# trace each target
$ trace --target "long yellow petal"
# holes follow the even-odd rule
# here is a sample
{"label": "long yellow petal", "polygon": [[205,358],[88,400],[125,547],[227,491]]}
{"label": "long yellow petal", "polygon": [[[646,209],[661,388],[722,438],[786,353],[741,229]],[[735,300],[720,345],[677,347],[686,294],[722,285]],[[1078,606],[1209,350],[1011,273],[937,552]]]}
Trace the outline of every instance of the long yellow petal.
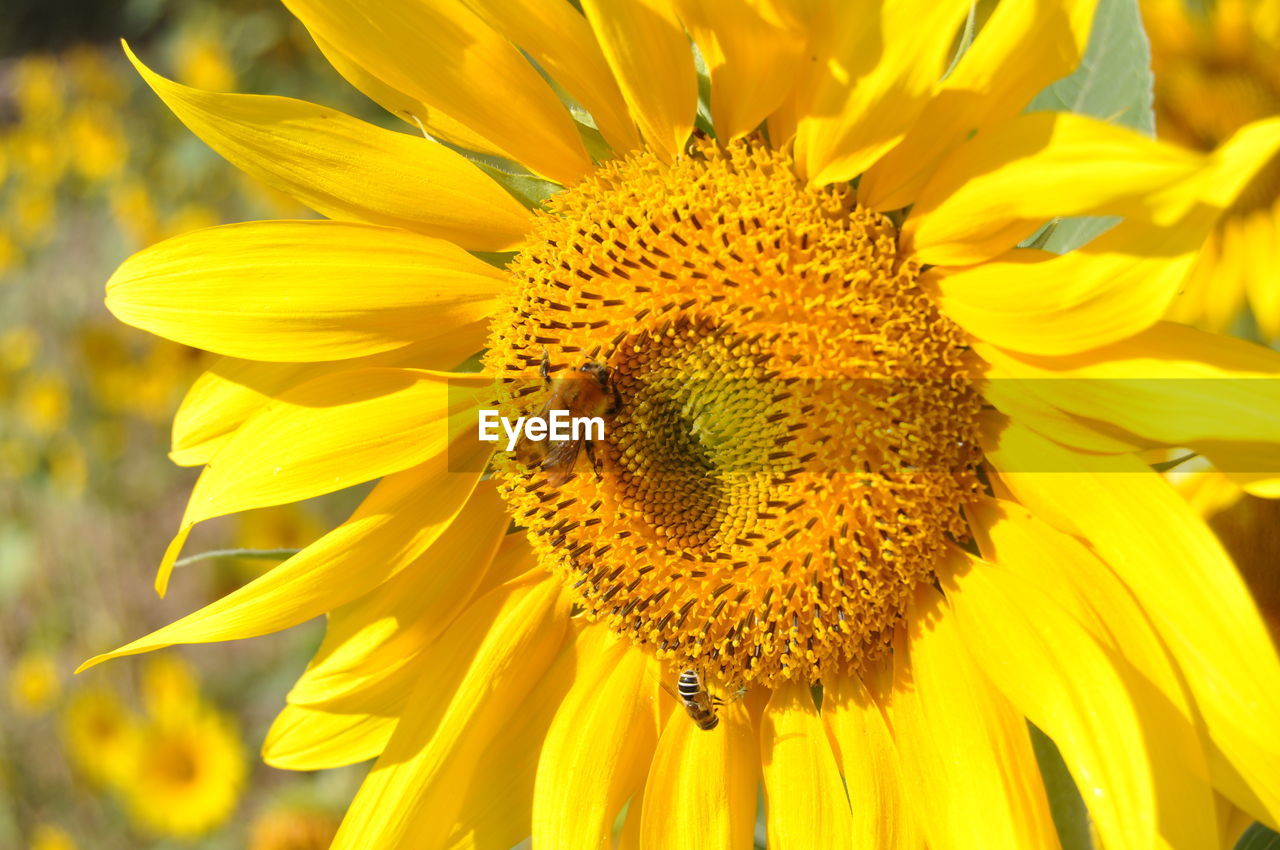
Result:
{"label": "long yellow petal", "polygon": [[808,684],[788,682],[775,689],[765,709],[760,730],[761,759],[767,815],[768,846],[785,850],[818,847],[840,850],[853,847],[853,825],[850,806],[831,747]]}
{"label": "long yellow petal", "polygon": [[1038,515],[1069,516],[1076,529],[1136,595],[1184,673],[1214,744],[1229,763],[1215,766],[1215,779],[1232,769],[1240,778],[1228,790],[1237,804],[1273,824],[1280,815],[1280,744],[1270,732],[1280,711],[1280,662],[1261,617],[1237,571],[1213,534],[1162,478],[1133,457],[1091,455],[1072,451],[1017,426],[1009,425],[984,447],[1005,485]]}
{"label": "long yellow petal", "polygon": [[1034,250],[1012,250],[986,263],[956,270],[936,269],[927,274],[938,284],[939,302],[945,313],[978,338],[1009,349],[1043,355],[1069,354],[1107,345],[1147,329],[1161,318],[1194,264],[1197,250],[1212,225],[1213,215],[1200,213],[1167,227],[1140,220],[1125,221],[1083,247],[1062,256]]}
{"label": "long yellow petal", "polygon": [[821,712],[847,788],[852,816],[852,846],[856,848],[882,848],[886,850],[918,850],[924,845],[907,802],[902,772],[892,735],[882,710],[860,678],[846,674],[824,684]]}
{"label": "long yellow petal", "polygon": [[648,145],[668,161],[680,154],[692,130],[697,110],[697,79],[688,40],[671,6],[671,0],[584,0],[582,6],[634,119]]}
{"label": "long yellow petal", "polygon": [[[1120,661],[1098,644],[1089,631],[1028,580],[967,555],[941,578],[948,604],[955,617],[957,633],[983,669],[1020,712],[1051,737],[1058,746],[1096,822],[1105,846],[1156,847],[1155,791],[1143,730],[1115,665]],[[1209,835],[1215,832],[1210,810]]]}
{"label": "long yellow petal", "polygon": [[[991,383],[1004,382],[1071,415],[1108,424],[1142,441],[1171,446],[1213,449],[1218,443],[1280,444],[1280,354],[1265,347],[1163,321],[1140,334],[1101,348],[1065,357],[1041,357],[1014,354],[977,341],[973,348],[990,364],[986,374]],[[1246,457],[1238,450],[1234,457]]]}
{"label": "long yellow petal", "polygon": [[851,0],[826,5],[826,14],[815,19],[812,72],[801,84],[795,149],[797,164],[813,184],[844,182],[858,175],[899,142],[926,105],[943,72],[954,38],[971,4],[965,0],[903,0],[887,4],[877,0]]}
{"label": "long yellow petal", "polygon": [[332,703],[345,695],[388,680],[426,649],[467,605],[487,573],[510,522],[492,482],[481,482],[454,520],[414,562],[369,593],[330,612],[325,638],[306,670],[289,693],[288,701],[295,705],[325,703],[334,710],[343,707]]}
{"label": "long yellow petal", "polygon": [[384,353],[351,360],[319,363],[273,363],[220,357],[192,384],[174,416],[170,457],[177,464],[187,466],[207,464],[235,430],[274,398],[286,390],[322,376],[356,368],[392,366],[424,367],[432,369],[453,368],[464,362],[478,350],[469,329],[465,328],[436,340],[409,345]]}
{"label": "long yellow petal", "polygon": [[456,350],[458,335],[470,336],[472,351],[483,347],[487,321],[508,288],[505,272],[477,259],[451,243],[401,230],[335,221],[268,221],[226,225],[186,233],[142,250],[125,261],[107,282],[106,305],[120,321],[184,344],[234,357],[281,362],[327,361],[371,355],[433,338]]}
{"label": "long yellow petal", "polygon": [[968,265],[1003,254],[1054,216],[1119,213],[1132,210],[1135,202],[1206,170],[1207,157],[1150,139],[1130,129],[1071,113],[1038,112],[1013,118],[979,133],[942,160],[922,190],[903,229],[903,241],[925,264]]}
{"label": "long yellow petal", "polygon": [[1138,716],[1155,785],[1160,835],[1171,838],[1183,837],[1191,847],[1211,842],[1217,818],[1206,747],[1201,734],[1201,721],[1179,671],[1130,590],[1080,541],[1047,525],[1016,502],[994,501],[976,506],[972,512],[977,539],[984,557],[1043,591],[1093,635],[1115,660],[1114,671],[1122,678]]}
{"label": "long yellow petal", "polygon": [[431,136],[470,151],[511,159],[513,156],[443,113],[389,86],[324,38],[312,33],[312,37],[326,59],[349,83],[388,111],[410,124],[416,132],[426,131]]}
{"label": "long yellow petal", "polygon": [[191,527],[203,520],[260,507],[299,501],[406,469],[448,452],[449,443],[474,422],[473,409],[492,381],[485,376],[389,368],[366,368],[326,375],[284,392],[237,430],[218,453],[217,463],[207,467],[196,483],[176,537],[162,561],[157,586],[163,592],[172,565]]}
{"label": "long yellow petal", "polygon": [[628,112],[626,103],[586,19],[568,3],[525,0],[513,3],[508,0],[463,0],[466,4],[490,25],[527,53],[592,116],[605,139],[619,155],[640,147],[639,134]]}
{"label": "long yellow petal", "polygon": [[1085,50],[1097,0],[1029,0],[1028,2],[999,3],[970,46],[900,144],[870,168],[858,184],[858,202],[877,210],[899,209],[913,202],[939,160],[972,134],[1018,114],[1040,90],[1074,70]]}
{"label": "long yellow petal", "polygon": [[253,177],[288,194],[328,217],[407,229],[450,240],[469,250],[498,251],[519,247],[530,224],[529,214],[514,198],[464,157],[426,139],[382,129],[330,109],[290,98],[205,92],[177,84],[150,71],[126,47],[129,57],[149,85],[184,124],[223,157]]}
{"label": "long yellow petal", "polygon": [[708,70],[711,86],[711,110],[717,138],[730,139],[751,133],[780,106],[793,87],[804,65],[802,56],[809,38],[807,23],[792,3],[773,0],[676,0],[675,5],[682,21],[700,48]]}
{"label": "long yellow petal", "polygon": [[758,787],[760,780],[756,730],[744,701],[737,700],[719,709],[720,723],[712,730],[700,730],[679,706],[674,708],[662,731],[646,783],[639,818],[640,845],[646,850],[705,850],[709,848],[749,850],[753,845]]}
{"label": "long yellow petal", "polygon": [[1024,719],[986,679],[976,665],[939,593],[931,587],[922,585],[908,611],[908,627],[900,629],[894,646],[891,721],[911,799],[931,850],[1021,850],[1060,847]]}
{"label": "long yellow petal", "polygon": [[556,578],[537,570],[527,578],[501,587],[474,603],[438,642],[436,650],[424,659],[420,681],[389,744],[356,795],[333,845],[334,850],[364,850],[370,847],[441,846],[453,830],[456,816],[470,794],[476,761],[506,723],[521,715],[521,703],[558,656],[565,636],[569,613]]}
{"label": "long yellow petal", "polygon": [[[567,638],[557,655],[512,716],[502,723],[483,751],[466,770],[471,774],[470,792],[465,793],[448,838],[439,845],[444,850],[485,850],[514,847],[530,834],[536,771],[550,725],[572,688],[583,686],[580,679],[581,645],[586,630],[581,630],[576,640]],[[420,802],[424,811],[436,811],[436,795],[454,796],[446,777]]]}
{"label": "long yellow petal", "polygon": [[114,651],[97,656],[81,666],[82,670],[111,658],[132,655],[181,643],[201,643],[255,637],[302,623],[353,600],[412,563],[451,523],[478,482],[478,474],[447,473],[448,459],[442,454],[413,470],[387,477],[374,489],[348,521],[264,575],[194,613]]}
{"label": "long yellow petal", "polygon": [[327,769],[354,764],[375,758],[382,752],[394,731],[397,719],[394,715],[378,716],[369,714],[351,715],[338,714],[312,708],[287,705],[278,715],[268,731],[262,750],[264,763],[277,769],[308,771]]}
{"label": "long yellow petal", "polygon": [[374,0],[344,0],[338,3],[315,0],[285,0],[285,5],[313,33],[353,59],[388,86],[446,114],[509,153],[529,169],[562,183],[571,183],[590,170],[591,164],[567,110],[534,68],[515,47],[458,0],[421,0],[411,3],[387,3]]}
{"label": "long yellow petal", "polygon": [[655,751],[658,731],[657,664],[644,652],[613,636],[603,625],[587,629],[599,633],[593,641],[583,646],[577,682],[556,714],[543,745],[533,796],[532,842],[536,846],[554,847],[560,850],[609,850],[614,821],[622,805],[642,785]]}
{"label": "long yellow petal", "polygon": [[309,380],[335,368],[332,364],[263,363],[221,357],[191,385],[174,417],[170,457],[175,463],[185,466],[203,465],[208,462],[236,429],[253,414],[267,404],[270,398],[286,388]]}

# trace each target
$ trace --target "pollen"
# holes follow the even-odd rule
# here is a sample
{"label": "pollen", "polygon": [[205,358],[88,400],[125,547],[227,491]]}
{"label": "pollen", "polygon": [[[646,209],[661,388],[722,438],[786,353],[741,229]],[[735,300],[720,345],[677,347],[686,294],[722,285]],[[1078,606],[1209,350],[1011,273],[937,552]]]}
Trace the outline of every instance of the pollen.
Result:
{"label": "pollen", "polygon": [[[721,144],[700,138],[673,164],[645,152],[601,166],[591,177],[550,199],[525,248],[509,265],[516,286],[492,327],[485,367],[501,377],[499,403],[512,415],[528,415],[548,403],[558,375],[592,361],[605,367],[619,403],[598,440],[557,487],[542,467],[499,452],[492,471],[516,523],[526,529],[540,562],[574,590],[582,611],[682,669],[694,669],[726,686],[820,680],[881,656],[915,586],[930,581],[947,546],[965,537],[964,508],[979,494],[977,424],[981,403],[963,333],[940,314],[919,281],[919,263],[898,252],[897,230],[890,219],[858,206],[851,187],[808,187],[787,155],[754,140]],[[538,375],[545,353],[551,385]]]}

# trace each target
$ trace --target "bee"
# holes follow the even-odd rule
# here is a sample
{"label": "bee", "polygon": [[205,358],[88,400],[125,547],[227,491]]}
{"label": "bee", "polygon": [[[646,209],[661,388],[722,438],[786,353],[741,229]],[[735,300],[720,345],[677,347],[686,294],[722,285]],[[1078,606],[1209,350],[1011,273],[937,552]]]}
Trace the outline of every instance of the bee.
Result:
{"label": "bee", "polygon": [[714,729],[720,722],[715,708],[725,703],[720,698],[710,695],[704,686],[696,670],[686,669],[678,676],[676,696],[698,728],[704,731]]}
{"label": "bee", "polygon": [[[607,367],[595,361],[587,361],[564,377],[551,380],[549,355],[544,348],[539,374],[551,389],[551,393],[537,416],[545,419],[552,410],[567,410],[572,417],[601,417],[614,415],[621,407],[621,400]],[[530,440],[526,434],[521,436],[515,447],[516,458],[527,466],[538,467],[545,472],[551,484],[556,487],[564,484],[572,474],[580,451],[584,448],[593,467],[599,472],[599,464],[594,452],[593,439],[583,436],[561,440],[549,439],[542,441]]]}

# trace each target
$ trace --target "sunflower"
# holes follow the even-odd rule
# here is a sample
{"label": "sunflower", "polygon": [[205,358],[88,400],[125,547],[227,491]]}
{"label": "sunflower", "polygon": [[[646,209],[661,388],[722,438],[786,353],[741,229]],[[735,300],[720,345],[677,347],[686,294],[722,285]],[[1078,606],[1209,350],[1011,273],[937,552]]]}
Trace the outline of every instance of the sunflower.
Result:
{"label": "sunflower", "polygon": [[264,813],[254,820],[250,827],[247,845],[249,850],[327,850],[338,828],[338,820],[329,813],[295,805],[276,807]]}
{"label": "sunflower", "polygon": [[[1275,0],[1222,0],[1194,11],[1185,0],[1142,0],[1151,40],[1158,134],[1162,137],[1199,150],[1212,150],[1246,124],[1280,114],[1280,3]],[[1260,171],[1221,218],[1205,245],[1195,269],[1169,317],[1219,331],[1229,328],[1247,301],[1262,338],[1280,340],[1280,286],[1275,271],[1280,243],[1280,162],[1277,158]]]}
{"label": "sunflower", "polygon": [[53,656],[47,652],[32,650],[22,654],[16,661],[8,675],[9,702],[13,711],[19,715],[36,716],[45,714],[58,699],[61,689],[59,670]]}
{"label": "sunflower", "polygon": [[65,745],[71,761],[92,783],[99,785],[114,785],[127,770],[137,738],[138,719],[115,691],[104,686],[95,686],[78,691],[71,696],[62,716],[62,728]]}
{"label": "sunflower", "polygon": [[155,716],[140,727],[137,744],[127,777],[118,787],[131,820],[147,833],[179,837],[193,837],[207,832],[225,822],[235,808],[246,773],[246,759],[238,736],[227,717],[201,702],[179,707],[166,702],[169,713]]}
{"label": "sunflower", "polygon": [[[222,356],[195,384],[176,416],[172,458],[204,468],[157,580],[161,593],[191,526],[206,519],[379,481],[349,520],[268,573],[203,609],[90,663],[174,644],[252,637],[328,614],[327,636],[266,739],[267,762],[312,770],[375,759],[333,847],[507,847],[528,835],[541,848],[606,847],[621,813],[623,847],[750,847],[762,785],[769,847],[1056,847],[1056,832],[1026,721],[1057,744],[1105,846],[1220,846],[1237,809],[1274,827],[1280,815],[1280,662],[1245,586],[1215,537],[1144,458],[1161,446],[1201,452],[1221,468],[1264,468],[1277,440],[1279,354],[1161,319],[1208,232],[1280,146],[1280,121],[1247,126],[1209,154],[1191,151],[1075,114],[1023,111],[1032,96],[1078,64],[1094,10],[1090,0],[1000,3],[946,76],[969,2],[569,2],[286,0],[338,72],[410,125],[396,133],[296,99],[204,92],[171,82],[133,60],[152,88],[192,130],[234,164],[329,218],[237,224],[186,234],[129,258],[108,283],[107,305],[123,321]],[[597,381],[609,430],[577,463],[550,467],[476,439],[480,408],[529,415],[561,393],[565,376]],[[1122,216],[1113,229],[1066,256],[1019,246],[1054,216]],[[681,678],[689,682],[700,723],[669,693]]]}

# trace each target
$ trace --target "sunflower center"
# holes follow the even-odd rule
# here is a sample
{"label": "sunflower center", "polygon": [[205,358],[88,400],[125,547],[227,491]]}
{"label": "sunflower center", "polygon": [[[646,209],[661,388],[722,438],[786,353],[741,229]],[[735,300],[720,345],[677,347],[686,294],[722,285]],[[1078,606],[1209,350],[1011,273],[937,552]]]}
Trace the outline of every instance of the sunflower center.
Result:
{"label": "sunflower center", "polygon": [[[540,560],[573,587],[585,612],[682,667],[691,667],[726,684],[821,678],[881,654],[914,586],[928,580],[950,537],[964,537],[963,509],[978,491],[977,416],[982,402],[969,382],[965,341],[918,284],[918,264],[899,255],[893,222],[856,204],[848,187],[811,188],[797,177],[788,156],[757,143],[701,141],[673,165],[645,153],[604,165],[591,178],[555,196],[510,270],[517,284],[508,307],[494,322],[485,366],[503,377],[500,403],[509,417],[537,413],[587,361],[603,365],[619,405],[608,412],[605,437],[563,477],[518,452],[495,457],[494,474],[516,521],[525,526]],[[536,377],[545,353],[552,381]]]}

